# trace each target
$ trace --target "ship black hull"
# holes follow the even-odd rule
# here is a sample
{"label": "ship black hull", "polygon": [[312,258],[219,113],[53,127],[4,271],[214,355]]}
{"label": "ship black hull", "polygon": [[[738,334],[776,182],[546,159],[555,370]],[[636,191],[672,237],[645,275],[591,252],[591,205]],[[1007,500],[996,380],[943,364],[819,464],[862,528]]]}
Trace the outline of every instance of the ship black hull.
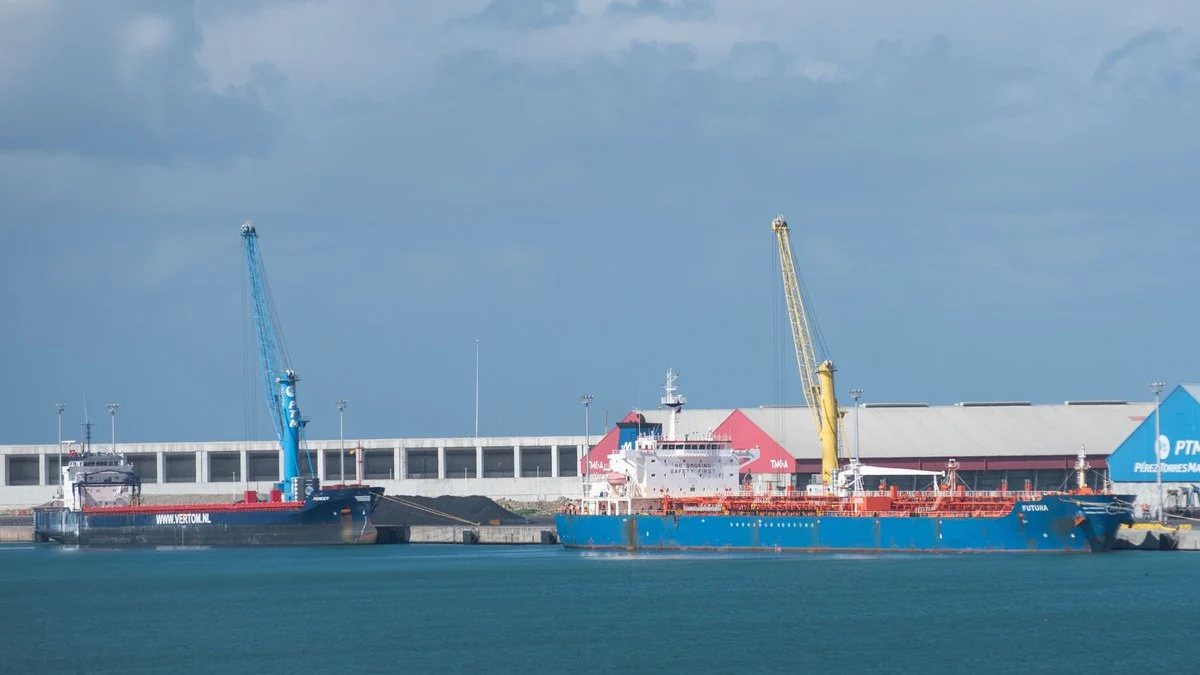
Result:
{"label": "ship black hull", "polygon": [[370,517],[384,489],[380,487],[353,487],[341,489],[321,489],[297,508],[280,504],[151,506],[73,511],[62,509],[35,509],[35,537],[41,541],[55,541],[63,544],[97,546],[293,546],[374,544],[378,533]]}

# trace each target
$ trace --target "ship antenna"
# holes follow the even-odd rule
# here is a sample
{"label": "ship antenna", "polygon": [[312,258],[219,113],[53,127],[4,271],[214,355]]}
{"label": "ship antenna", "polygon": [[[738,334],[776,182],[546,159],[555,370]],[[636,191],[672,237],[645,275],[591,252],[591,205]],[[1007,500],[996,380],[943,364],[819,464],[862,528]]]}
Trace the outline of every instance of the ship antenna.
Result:
{"label": "ship antenna", "polygon": [[1080,450],[1077,456],[1077,460],[1075,465],[1077,481],[1077,488],[1081,490],[1087,487],[1086,478],[1086,473],[1090,466],[1087,462],[1086,457],[1086,448],[1085,444],[1081,444]]}
{"label": "ship antenna", "polygon": [[84,439],[83,454],[86,455],[90,454],[90,447],[92,424],[88,416],[86,397],[86,392],[83,395],[85,421],[82,425],[84,433]]}
{"label": "ship antenna", "polygon": [[664,395],[661,399],[661,404],[670,408],[670,414],[667,440],[676,440],[676,427],[677,417],[682,407],[686,402],[686,397],[676,394],[677,388],[674,383],[678,377],[670,367],[667,372],[666,383],[664,386]]}

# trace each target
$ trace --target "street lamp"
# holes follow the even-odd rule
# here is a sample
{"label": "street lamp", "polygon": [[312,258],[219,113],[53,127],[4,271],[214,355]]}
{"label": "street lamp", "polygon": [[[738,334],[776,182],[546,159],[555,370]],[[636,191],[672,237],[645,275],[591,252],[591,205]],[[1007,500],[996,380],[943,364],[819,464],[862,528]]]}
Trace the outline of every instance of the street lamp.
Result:
{"label": "street lamp", "polygon": [[1156,474],[1158,505],[1158,519],[1160,523],[1164,523],[1163,510],[1162,462],[1162,453],[1159,446],[1160,440],[1160,422],[1159,405],[1160,395],[1166,385],[1160,381],[1156,381],[1151,383],[1150,387],[1155,397],[1155,432],[1153,445],[1156,461]]}
{"label": "street lamp", "polygon": [[116,451],[115,416],[121,404],[118,403],[110,403],[105,405],[107,409],[110,412],[112,421],[111,423],[112,433],[112,450],[115,455]]}
{"label": "street lamp", "polygon": [[344,461],[345,457],[344,438],[344,412],[347,402],[343,399],[335,400],[335,405],[339,413],[339,443],[340,463],[341,483],[345,483]]}
{"label": "street lamp", "polygon": [[475,404],[474,437],[478,440],[479,434],[479,339],[476,337],[475,344]]}
{"label": "street lamp", "polygon": [[850,393],[855,402],[855,435],[854,458],[856,463],[860,462],[859,422],[859,400],[863,394],[863,389],[859,388],[850,389]]}
{"label": "street lamp", "polygon": [[62,437],[61,422],[62,414],[66,408],[66,403],[55,403],[54,406],[57,414],[58,426],[58,449],[57,453],[58,459],[58,471],[61,483],[62,469]]}
{"label": "street lamp", "polygon": [[590,429],[589,408],[590,404],[594,399],[594,395],[581,395],[580,397],[585,413],[585,443],[584,450],[585,474],[584,478],[585,494],[586,498],[588,490],[587,484],[590,477]]}

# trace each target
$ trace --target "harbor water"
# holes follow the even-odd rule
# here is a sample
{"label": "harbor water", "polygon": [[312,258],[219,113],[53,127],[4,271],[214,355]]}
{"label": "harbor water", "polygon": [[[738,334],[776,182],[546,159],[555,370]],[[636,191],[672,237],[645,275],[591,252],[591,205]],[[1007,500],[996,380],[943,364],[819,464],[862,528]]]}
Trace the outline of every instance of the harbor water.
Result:
{"label": "harbor water", "polygon": [[164,673],[475,673],[570,674],[847,672],[878,673],[1189,672],[1194,665],[1192,618],[1195,612],[1194,555],[1137,552],[1067,555],[975,555],[631,554],[570,551],[554,546],[465,546],[427,545],[300,548],[186,549],[88,549],[52,545],[0,544],[0,622],[4,635],[0,666],[7,673],[137,674]]}

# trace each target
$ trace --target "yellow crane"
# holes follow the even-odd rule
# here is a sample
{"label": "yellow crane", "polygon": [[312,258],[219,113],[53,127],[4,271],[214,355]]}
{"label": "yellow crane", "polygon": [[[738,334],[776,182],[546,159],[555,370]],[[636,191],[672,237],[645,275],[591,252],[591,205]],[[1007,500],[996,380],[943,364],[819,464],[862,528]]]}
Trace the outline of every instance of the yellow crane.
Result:
{"label": "yellow crane", "polygon": [[822,449],[822,484],[830,487],[832,472],[839,467],[839,421],[841,416],[834,390],[834,366],[831,360],[817,361],[813,340],[794,262],[788,226],[782,215],[778,215],[772,222],[772,229],[776,237],[784,290],[802,387],[807,404],[813,417]]}

